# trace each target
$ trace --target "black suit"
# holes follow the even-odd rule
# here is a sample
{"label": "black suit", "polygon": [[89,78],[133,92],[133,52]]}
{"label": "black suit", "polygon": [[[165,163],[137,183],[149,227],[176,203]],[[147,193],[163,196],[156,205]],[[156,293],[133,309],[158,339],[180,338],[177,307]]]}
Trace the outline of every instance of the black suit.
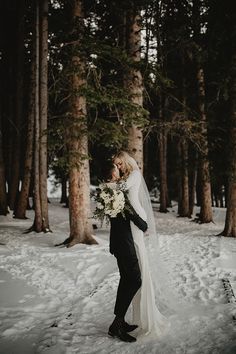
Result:
{"label": "black suit", "polygon": [[132,213],[125,211],[125,219],[120,213],[116,217],[110,219],[111,226],[110,235],[110,251],[117,259],[120,275],[120,280],[118,288],[116,302],[114,312],[117,317],[124,317],[131,302],[135,294],[141,286],[141,274],[137,257],[132,234],[131,229],[130,220],[132,220],[136,226],[140,228],[144,233],[147,229],[147,223],[132,209]]}

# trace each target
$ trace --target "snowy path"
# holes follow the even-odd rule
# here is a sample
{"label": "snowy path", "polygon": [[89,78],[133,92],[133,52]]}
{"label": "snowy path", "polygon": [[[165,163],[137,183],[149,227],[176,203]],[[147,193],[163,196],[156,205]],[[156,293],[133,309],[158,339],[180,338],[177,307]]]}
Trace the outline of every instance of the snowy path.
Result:
{"label": "snowy path", "polygon": [[179,297],[187,300],[200,310],[196,313],[186,313],[184,317],[172,316],[172,328],[166,336],[155,341],[137,342],[133,344],[126,344],[107,337],[107,329],[113,317],[113,309],[118,281],[118,275],[115,259],[108,253],[108,229],[99,229],[96,233],[99,244],[95,246],[77,245],[70,249],[53,247],[68,236],[68,211],[57,204],[50,206],[50,217],[53,234],[41,235],[31,234],[25,235],[21,233],[32,224],[32,220],[21,221],[12,219],[10,216],[0,219],[0,291],[0,354],[11,353],[15,354],[42,353],[54,354],[91,353],[138,353],[173,354],[236,353],[236,327],[231,316],[236,313],[236,306],[227,302],[221,278],[229,278],[232,284],[236,283],[236,240],[213,236],[222,231],[224,212],[217,210],[216,224],[198,225],[187,219],[176,218],[175,209],[167,214],[156,214],[157,227],[160,237],[161,250],[170,274],[172,283]]}

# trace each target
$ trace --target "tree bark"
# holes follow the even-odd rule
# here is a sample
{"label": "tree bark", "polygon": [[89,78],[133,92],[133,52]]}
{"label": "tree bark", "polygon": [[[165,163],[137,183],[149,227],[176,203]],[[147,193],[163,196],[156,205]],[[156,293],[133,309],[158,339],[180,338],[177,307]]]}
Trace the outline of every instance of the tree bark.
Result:
{"label": "tree bark", "polygon": [[222,233],[223,236],[236,237],[236,50],[232,60],[231,79],[230,92],[231,108],[231,112],[230,121],[231,125],[229,133],[230,133],[229,140],[230,167],[229,180],[228,185],[227,208],[225,223],[224,229]]}
{"label": "tree bark", "polygon": [[200,184],[201,202],[199,220],[202,223],[208,223],[213,221],[212,203],[211,196],[210,170],[209,165],[208,149],[207,126],[205,108],[205,91],[204,72],[202,68],[198,64],[197,77],[198,91],[199,101],[199,110],[201,125],[201,131],[202,135],[205,139],[202,145],[202,151],[199,155],[199,172]]}
{"label": "tree bark", "polygon": [[179,143],[179,147],[178,149],[180,165],[179,178],[180,179],[179,184],[179,191],[178,210],[178,215],[181,217],[188,217],[189,215],[189,186],[188,165],[188,144],[185,139],[182,139]]}
{"label": "tree bark", "polygon": [[[180,217],[189,217],[189,182],[188,159],[188,143],[185,137],[180,137],[179,146],[179,150],[178,148],[179,153],[180,169],[180,177],[179,175],[181,185],[179,198],[178,203],[178,213]],[[185,54],[182,52],[182,95],[183,113],[184,119],[187,119],[186,104],[187,106],[186,83],[185,73],[186,65]]]}
{"label": "tree bark", "polygon": [[[232,181],[229,186],[228,203],[226,214],[225,226],[223,231],[221,235],[229,237],[236,237],[236,182],[234,181],[235,182]],[[235,136],[236,138],[236,133]]]}
{"label": "tree bark", "polygon": [[[135,63],[139,63],[141,60],[141,19],[140,15],[136,9],[133,1],[132,3],[132,7],[127,13],[127,53],[131,60]],[[140,70],[136,68],[130,68],[126,76],[125,83],[125,87],[127,88],[130,95],[131,102],[141,107],[143,106],[143,84],[142,75]],[[133,123],[129,130],[128,147],[129,151],[136,161],[142,172],[143,170],[143,137],[142,130]]]}
{"label": "tree bark", "polygon": [[[7,199],[6,186],[6,170],[4,158],[4,139],[5,137],[3,117],[4,117],[4,109],[2,97],[3,97],[6,90],[6,76],[7,60],[5,59],[3,54],[0,63],[0,83],[1,81],[0,90],[0,215],[7,215],[8,211]],[[3,34],[3,29],[5,29],[5,23],[1,21],[0,28],[0,38],[1,48],[4,53],[6,58],[6,40]],[[5,14],[6,10],[7,12],[6,6],[3,2],[0,4],[0,11]]]}
{"label": "tree bark", "polygon": [[222,183],[219,187],[219,194],[220,208],[223,208],[224,206],[224,199],[223,190],[223,186]]}
{"label": "tree bark", "polygon": [[[16,209],[15,218],[24,219],[26,218],[26,211],[28,206],[28,202],[32,172],[33,156],[34,129],[35,101],[35,80],[36,58],[36,50],[34,42],[32,50],[31,72],[30,85],[30,89],[28,93],[29,97],[28,115],[27,140],[26,150],[25,154],[24,163],[24,174],[22,182],[22,185],[19,198]],[[35,42],[35,37],[33,41]]]}
{"label": "tree bark", "polygon": [[219,200],[217,191],[216,188],[213,192],[212,202],[212,206],[216,205],[215,206],[215,207],[219,207]]}
{"label": "tree bark", "polygon": [[196,0],[193,2],[192,11],[193,36],[196,46],[194,54],[196,62],[196,74],[198,97],[198,110],[200,119],[201,129],[200,133],[204,140],[201,145],[201,151],[199,154],[198,177],[199,181],[200,203],[200,208],[199,221],[202,223],[208,223],[213,221],[212,203],[211,192],[210,173],[208,149],[207,120],[205,106],[205,82],[203,66],[202,62],[203,54],[202,56],[201,28],[202,19],[201,8],[202,5],[201,0]]}
{"label": "tree bark", "polygon": [[188,217],[191,218],[194,210],[195,200],[196,191],[197,177],[197,157],[195,152],[193,150],[191,154],[191,148],[189,157],[191,162],[191,166],[189,166],[189,213]]}
{"label": "tree bark", "polygon": [[22,133],[21,131],[22,127],[23,109],[24,85],[24,30],[25,0],[20,0],[17,5],[17,18],[17,43],[16,80],[16,112],[14,122],[15,127],[14,132],[13,155],[12,166],[14,166],[14,170],[11,175],[9,192],[9,205],[11,210],[15,210],[16,206],[17,199],[19,191],[20,170],[21,154],[21,137]]}
{"label": "tree bark", "polygon": [[3,140],[2,121],[2,117],[1,106],[0,108],[0,215],[7,215],[8,211],[7,204],[6,183],[5,171],[5,167],[3,155]]}
{"label": "tree bark", "polygon": [[[166,129],[161,127],[158,138],[159,165],[160,175],[160,207],[159,211],[164,213],[168,212],[167,207],[171,206],[169,200],[168,190],[167,171],[167,134]],[[165,74],[164,65],[164,57],[162,49],[161,36],[161,2],[156,2],[154,10],[155,14],[156,29],[157,35],[157,48],[156,46],[157,54],[157,64],[161,71]],[[168,103],[168,98],[163,95],[160,89],[159,96],[159,120],[164,126],[166,111]],[[148,55],[149,42],[147,42],[147,57]],[[146,37],[148,37],[148,33],[146,33]],[[158,86],[161,83],[157,83]]]}
{"label": "tree bark", "polygon": [[166,133],[162,128],[162,130],[159,135],[158,143],[159,149],[159,158],[160,178],[160,207],[159,211],[165,213],[169,210],[167,210],[168,202],[168,197],[167,176],[167,138]]}
{"label": "tree bark", "polygon": [[40,199],[42,215],[43,231],[45,232],[50,230],[49,225],[48,209],[47,186],[47,126],[48,104],[48,0],[40,0],[40,27],[41,31],[40,36],[40,63],[39,67],[40,87],[39,85],[40,91],[39,93],[40,97],[40,150],[39,162],[40,184]]}
{"label": "tree bark", "polygon": [[39,165],[40,140],[40,118],[39,103],[40,99],[39,94],[40,90],[39,89],[40,84],[39,79],[39,65],[40,59],[39,61],[40,51],[40,32],[39,28],[40,24],[39,17],[39,1],[37,0],[36,3],[36,40],[35,38],[36,44],[36,54],[35,77],[35,112],[34,135],[35,142],[34,151],[34,206],[35,214],[34,223],[31,229],[37,232],[41,232],[43,227],[42,218],[42,214],[40,196],[40,188]]}
{"label": "tree bark", "polygon": [[[69,158],[69,205],[70,227],[70,236],[67,242],[67,248],[79,243],[92,244],[97,244],[96,240],[92,236],[92,225],[89,219],[91,213],[90,208],[90,179],[88,153],[88,141],[86,101],[85,96],[81,93],[81,89],[86,85],[85,70],[85,60],[79,50],[79,44],[77,43],[72,47],[71,67],[72,71],[71,78],[71,95],[69,105],[69,122],[66,133]],[[83,2],[80,0],[75,0],[73,11],[73,31],[77,36],[78,40],[82,38],[84,25]]]}
{"label": "tree bark", "polygon": [[[4,153],[5,171],[7,186],[7,202],[9,206],[9,198],[13,173],[14,141],[15,127],[14,122],[16,115],[16,104],[15,100],[16,94],[16,61],[18,45],[17,46],[16,39],[17,28],[19,21],[18,16],[17,5],[16,1],[1,1],[0,3],[2,7],[1,16],[2,14],[1,29],[1,49],[2,53],[1,57],[2,75],[1,79],[2,95],[1,97],[4,98],[4,92],[5,94],[5,99],[2,99],[3,118],[4,140],[3,147]],[[13,124],[8,124],[9,121]]]}
{"label": "tree bark", "polygon": [[61,196],[60,203],[67,203],[67,179],[66,177],[62,177],[61,180]]}
{"label": "tree bark", "polygon": [[35,216],[34,223],[31,229],[37,232],[47,232],[51,231],[49,226],[48,209],[47,186],[47,118],[48,96],[48,65],[47,61],[48,51],[48,0],[42,0],[44,1],[36,0],[36,44],[35,89],[35,140],[34,163],[34,200]]}
{"label": "tree bark", "polygon": [[183,173],[182,178],[182,216],[186,217],[189,216],[189,184],[188,165],[188,144],[186,140],[184,139],[182,142],[182,157],[183,165],[182,169]]}

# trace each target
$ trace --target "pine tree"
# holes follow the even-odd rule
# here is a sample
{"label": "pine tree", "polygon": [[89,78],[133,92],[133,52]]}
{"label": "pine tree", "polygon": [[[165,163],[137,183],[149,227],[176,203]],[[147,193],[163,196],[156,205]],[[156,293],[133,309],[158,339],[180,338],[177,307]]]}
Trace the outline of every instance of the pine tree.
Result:
{"label": "pine tree", "polygon": [[[131,1],[130,8],[127,12],[127,19],[126,23],[127,27],[127,44],[126,44],[128,56],[133,62],[133,66],[134,67],[130,66],[125,79],[125,87],[129,93],[131,102],[141,107],[143,106],[143,84],[142,75],[140,70],[137,65],[141,60],[141,20],[140,13],[135,4],[135,2]],[[135,159],[139,166],[142,171],[143,169],[143,137],[142,130],[136,125],[134,120],[132,125],[129,129],[128,148],[130,152]],[[136,66],[135,68],[134,63]]]}
{"label": "pine tree", "polygon": [[80,47],[84,31],[84,17],[83,0],[73,1],[72,16],[72,20],[73,24],[72,33],[76,43],[71,45],[70,80],[70,93],[68,119],[66,133],[66,139],[68,151],[69,165],[69,204],[70,226],[70,234],[69,239],[65,240],[65,244],[70,247],[78,243],[97,244],[96,240],[92,236],[92,226],[89,219],[90,215],[90,174],[89,169],[87,115],[86,108],[86,97],[82,92],[86,84],[86,77],[85,73],[86,63],[85,58]]}
{"label": "pine tree", "polygon": [[194,35],[195,49],[196,47],[194,54],[196,66],[196,73],[198,96],[198,110],[200,122],[201,135],[204,137],[199,155],[199,166],[198,173],[199,171],[201,202],[199,219],[201,223],[208,223],[213,220],[213,216],[211,194],[211,184],[210,171],[209,156],[208,137],[207,126],[206,105],[205,82],[205,76],[203,62],[203,50],[201,40],[201,11],[202,1],[198,0],[193,3],[192,12],[192,18]]}
{"label": "pine tree", "polygon": [[14,170],[11,176],[9,190],[9,203],[10,209],[15,210],[17,200],[19,191],[20,172],[21,156],[22,141],[23,111],[24,79],[24,31],[25,23],[24,19],[25,11],[25,0],[20,0],[17,4],[17,17],[16,34],[15,32],[17,46],[16,47],[17,52],[16,67],[16,95],[15,104],[14,127],[14,134],[12,162],[12,168],[14,165]]}
{"label": "pine tree", "polygon": [[[30,189],[30,185],[32,178],[33,157],[34,139],[35,110],[35,76],[36,55],[35,35],[33,39],[31,58],[30,81],[29,83],[30,89],[28,93],[29,101],[27,108],[28,117],[27,126],[27,140],[24,160],[24,164],[22,184],[18,202],[15,213],[15,218],[24,219],[26,218],[26,212],[28,204],[29,195]],[[35,27],[34,32],[35,34]]]}
{"label": "pine tree", "polygon": [[[7,201],[6,186],[5,167],[4,159],[3,154],[3,140],[2,121],[2,116],[0,116],[0,215],[7,215],[8,210],[7,209]],[[1,106],[0,109],[0,115],[2,114],[1,110]]]}
{"label": "pine tree", "polygon": [[35,217],[34,222],[30,230],[33,230],[37,232],[46,232],[50,231],[48,213],[47,182],[47,111],[48,105],[47,101],[48,89],[48,65],[47,61],[48,49],[48,0],[36,1],[36,36],[35,40],[36,52],[35,79],[35,110],[34,139],[35,143],[34,148],[34,197]]}
{"label": "pine tree", "polygon": [[227,210],[226,215],[225,226],[222,235],[225,236],[236,237],[236,50],[232,57],[231,77],[230,94],[231,102],[230,127],[229,136],[229,147],[230,157],[229,182],[227,204]]}

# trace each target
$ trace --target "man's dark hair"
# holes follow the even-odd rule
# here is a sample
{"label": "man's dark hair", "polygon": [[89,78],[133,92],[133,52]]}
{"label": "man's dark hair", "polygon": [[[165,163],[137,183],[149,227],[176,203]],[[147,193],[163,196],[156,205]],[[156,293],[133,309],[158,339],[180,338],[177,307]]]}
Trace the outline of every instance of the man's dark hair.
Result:
{"label": "man's dark hair", "polygon": [[114,164],[112,160],[107,160],[105,164],[103,165],[102,172],[102,179],[106,181],[110,180],[112,176],[112,173],[115,168]]}

